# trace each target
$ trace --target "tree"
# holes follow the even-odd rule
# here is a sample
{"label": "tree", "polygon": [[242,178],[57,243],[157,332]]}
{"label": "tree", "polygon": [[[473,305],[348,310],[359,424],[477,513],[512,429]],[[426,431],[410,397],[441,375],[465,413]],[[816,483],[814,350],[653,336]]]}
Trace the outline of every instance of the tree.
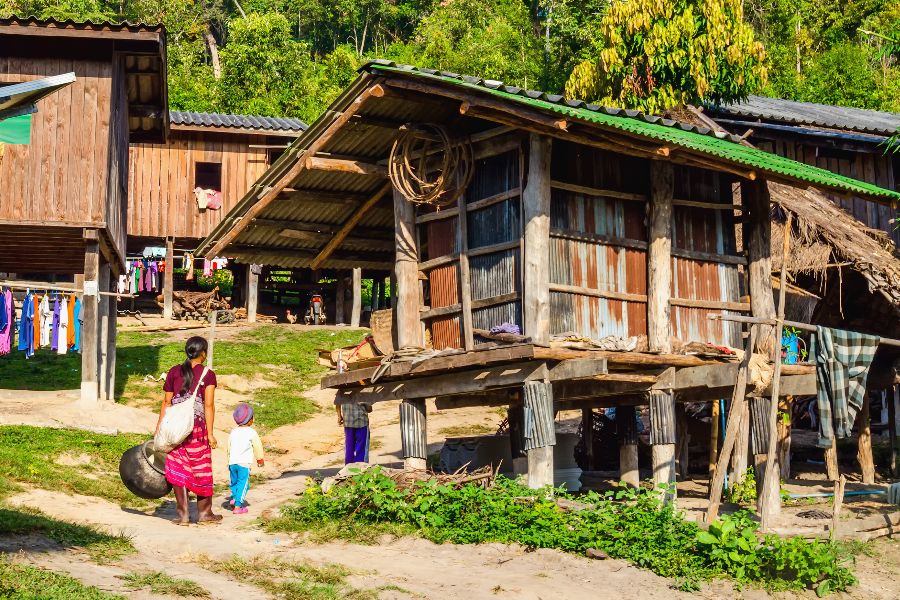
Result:
{"label": "tree", "polygon": [[578,64],[566,84],[566,94],[620,107],[636,108],[654,114],[675,106],[689,103],[726,102],[743,99],[766,82],[765,51],[755,37],[752,28],[744,22],[740,0],[622,0],[611,4],[601,23],[601,35],[593,57]]}

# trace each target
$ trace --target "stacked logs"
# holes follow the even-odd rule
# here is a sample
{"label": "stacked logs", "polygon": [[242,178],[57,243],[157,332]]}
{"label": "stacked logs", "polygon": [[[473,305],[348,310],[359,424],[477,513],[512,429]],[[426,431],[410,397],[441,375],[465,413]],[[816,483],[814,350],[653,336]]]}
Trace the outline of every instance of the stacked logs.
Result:
{"label": "stacked logs", "polygon": [[[209,292],[179,291],[173,291],[173,318],[183,320],[193,319],[198,320],[207,320],[209,311],[218,310],[227,310],[231,308],[228,302],[221,297],[218,292],[220,288],[216,287]],[[164,307],[164,295],[157,295],[156,302],[160,309]]]}

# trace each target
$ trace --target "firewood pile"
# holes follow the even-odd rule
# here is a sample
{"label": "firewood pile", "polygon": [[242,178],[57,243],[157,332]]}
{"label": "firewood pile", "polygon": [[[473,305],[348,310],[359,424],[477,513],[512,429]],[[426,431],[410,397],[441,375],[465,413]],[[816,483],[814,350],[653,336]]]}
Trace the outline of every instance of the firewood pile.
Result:
{"label": "firewood pile", "polygon": [[[256,317],[256,321],[260,323],[276,323],[278,317],[257,313]],[[247,320],[247,309],[242,307],[234,310],[234,314],[237,320]]]}
{"label": "firewood pile", "polygon": [[[200,320],[207,320],[209,311],[218,310],[224,311],[231,309],[231,305],[218,294],[218,286],[209,292],[179,291],[173,291],[173,318],[183,320],[195,319]],[[157,295],[156,302],[160,308],[164,308],[164,295]]]}
{"label": "firewood pile", "polygon": [[[399,489],[410,489],[419,482],[433,481],[440,485],[451,485],[457,489],[467,484],[475,484],[485,488],[493,487],[499,468],[496,472],[489,464],[476,470],[466,471],[466,466],[453,473],[437,473],[425,470],[414,470],[396,469],[380,466],[381,474],[393,480]],[[344,467],[337,475],[323,479],[321,487],[325,493],[334,486],[343,484],[358,473],[369,469],[375,466],[364,463],[354,463]]]}

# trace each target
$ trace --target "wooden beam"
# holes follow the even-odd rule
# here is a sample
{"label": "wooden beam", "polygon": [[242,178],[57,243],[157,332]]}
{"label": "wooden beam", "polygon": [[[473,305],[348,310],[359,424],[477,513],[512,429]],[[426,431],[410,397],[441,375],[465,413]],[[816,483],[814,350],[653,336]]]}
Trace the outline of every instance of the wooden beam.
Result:
{"label": "wooden beam", "polygon": [[305,167],[309,170],[314,170],[345,173],[359,175],[385,177],[388,175],[386,166],[371,163],[367,163],[356,160],[349,160],[329,158],[317,156],[310,156],[305,159]]}
{"label": "wooden beam", "polygon": [[163,315],[165,319],[173,319],[174,263],[174,237],[168,236],[166,239],[166,268],[164,276],[163,291],[164,300]]}
{"label": "wooden beam", "polygon": [[252,221],[256,217],[278,197],[284,188],[288,187],[306,167],[304,157],[313,156],[327,144],[334,136],[361,108],[371,97],[380,97],[384,95],[384,88],[377,83],[365,89],[342,113],[335,115],[333,120],[325,129],[319,137],[312,141],[304,151],[302,156],[298,156],[293,164],[262,197],[241,216],[241,220],[235,223],[232,228],[213,245],[206,254],[208,258],[222,253]]}
{"label": "wooden beam", "polygon": [[247,269],[247,284],[246,297],[247,319],[247,323],[255,323],[257,319],[258,295],[258,283],[262,265],[250,264]]}
{"label": "wooden beam", "polygon": [[[751,309],[753,317],[765,319],[775,319],[776,315],[774,296],[771,279],[771,219],[769,190],[765,180],[741,182],[742,203],[749,218],[746,223],[743,238],[749,254],[749,278]],[[754,351],[768,356],[772,354],[775,343],[774,328],[767,324],[760,324],[757,345]]]}
{"label": "wooden beam", "polygon": [[96,403],[99,398],[99,376],[98,365],[99,343],[99,275],[101,262],[99,244],[95,230],[85,230],[84,286],[82,300],[81,320],[83,324],[80,338],[82,352],[81,395],[81,401],[89,404]]}
{"label": "wooden beam", "polygon": [[[395,245],[396,255],[394,269],[397,286],[397,300],[394,310],[394,323],[398,349],[423,346],[419,310],[418,249],[416,244],[415,225],[415,210],[413,204],[406,199],[399,190],[393,189],[395,224]],[[411,398],[423,397],[413,395],[406,397]]]}
{"label": "wooden beam", "polygon": [[[317,245],[325,243],[326,244],[334,238],[333,234],[286,228],[279,230],[279,235],[282,237],[299,240]],[[389,252],[393,250],[393,241],[388,239],[375,239],[359,236],[349,236],[344,239],[344,242],[367,247],[367,249],[371,249],[383,252]]]}
{"label": "wooden beam", "polygon": [[650,175],[651,193],[648,262],[648,291],[647,298],[648,343],[651,351],[667,353],[671,351],[672,326],[670,305],[672,281],[671,253],[672,227],[672,207],[671,203],[674,191],[674,170],[671,164],[652,162]]}
{"label": "wooden beam", "polygon": [[461,317],[460,321],[462,346],[467,350],[472,350],[474,346],[474,329],[472,311],[472,301],[471,278],[469,263],[468,244],[468,217],[467,213],[470,208],[467,204],[467,194],[463,193],[457,198],[459,242],[458,289],[458,296],[460,300]]}
{"label": "wooden beam", "polygon": [[392,189],[389,182],[381,188],[369,199],[352,214],[348,220],[347,219],[331,240],[313,260],[309,266],[313,269],[318,269],[349,235],[352,230],[381,199]]}
{"label": "wooden beam", "polygon": [[551,170],[552,138],[531,134],[530,143],[528,174],[523,197],[524,242],[523,307],[524,333],[536,343],[540,344],[549,342],[550,332],[550,263],[549,238],[550,232]]}
{"label": "wooden beam", "polygon": [[350,326],[355,328],[360,326],[361,309],[362,307],[361,292],[361,268],[357,267],[352,269],[352,298],[351,319]]}
{"label": "wooden beam", "polygon": [[552,292],[566,293],[629,302],[637,302],[646,303],[648,298],[646,295],[623,292],[591,289],[579,286],[567,285],[552,283],[547,288]]}
{"label": "wooden beam", "polygon": [[347,192],[321,191],[309,189],[297,189],[288,191],[284,190],[278,198],[279,201],[286,201],[307,203],[308,202],[317,202],[332,205],[337,204],[341,204],[349,206],[356,206],[368,200],[370,196],[366,194]]}

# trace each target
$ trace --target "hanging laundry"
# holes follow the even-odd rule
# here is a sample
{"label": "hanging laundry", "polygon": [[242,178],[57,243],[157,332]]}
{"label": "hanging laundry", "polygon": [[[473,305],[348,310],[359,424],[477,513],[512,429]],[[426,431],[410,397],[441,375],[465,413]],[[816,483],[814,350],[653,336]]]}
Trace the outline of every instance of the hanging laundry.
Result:
{"label": "hanging laundry", "polygon": [[76,299],[74,303],[74,309],[73,314],[74,318],[72,327],[74,331],[74,344],[72,348],[72,352],[80,352],[80,342],[81,330],[83,323],[81,319],[81,303],[80,299]]}
{"label": "hanging laundry", "polygon": [[190,253],[186,253],[184,259],[185,260],[184,267],[186,270],[186,275],[185,279],[188,281],[194,280],[194,256]]}
{"label": "hanging laundry", "polygon": [[60,302],[60,313],[58,333],[58,338],[57,353],[61,355],[66,354],[68,349],[68,330],[69,318],[68,301],[66,297],[62,295]]}
{"label": "hanging laundry", "polygon": [[68,315],[67,322],[69,326],[67,330],[67,348],[71,348],[75,345],[74,328],[72,325],[74,322],[74,313],[76,297],[73,293],[69,298],[67,306],[68,308]]}
{"label": "hanging laundry", "polygon": [[40,341],[41,328],[39,304],[40,300],[38,296],[34,294],[33,301],[33,332],[32,343],[33,351],[37,351],[39,349]]}
{"label": "hanging laundry", "polygon": [[52,351],[57,351],[59,343],[60,304],[60,301],[58,296],[54,298],[51,335],[50,344]]}
{"label": "hanging laundry", "polygon": [[212,261],[205,259],[204,258],[203,275],[205,277],[211,277],[213,268],[212,265]]}
{"label": "hanging laundry", "polygon": [[4,291],[0,290],[0,355],[10,354],[13,325],[13,304],[12,295],[9,290]]}
{"label": "hanging laundry", "polygon": [[150,291],[157,292],[159,291],[159,262],[154,261],[149,264],[148,270],[150,279]]}
{"label": "hanging laundry", "polygon": [[41,325],[40,340],[40,346],[45,347],[50,345],[51,334],[53,326],[53,313],[50,308],[49,295],[45,294],[41,300],[39,307]]}
{"label": "hanging laundry", "polygon": [[127,294],[127,278],[125,274],[118,276],[117,287],[117,294]]}
{"label": "hanging laundry", "polygon": [[19,337],[18,350],[26,352],[26,358],[30,358],[34,354],[33,343],[33,328],[34,308],[33,297],[31,293],[27,293],[23,302],[19,325]]}

